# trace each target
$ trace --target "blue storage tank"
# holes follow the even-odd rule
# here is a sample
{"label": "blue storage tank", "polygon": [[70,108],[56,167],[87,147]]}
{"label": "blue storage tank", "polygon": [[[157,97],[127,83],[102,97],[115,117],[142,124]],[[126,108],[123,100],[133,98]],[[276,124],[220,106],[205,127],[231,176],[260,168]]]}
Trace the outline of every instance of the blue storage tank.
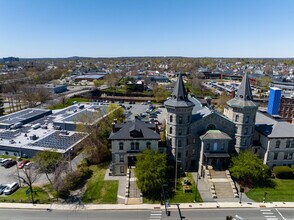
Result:
{"label": "blue storage tank", "polygon": [[271,115],[278,115],[279,106],[282,92],[282,90],[278,88],[274,87],[272,87],[271,89],[270,87],[270,92],[269,96],[268,107],[267,112]]}

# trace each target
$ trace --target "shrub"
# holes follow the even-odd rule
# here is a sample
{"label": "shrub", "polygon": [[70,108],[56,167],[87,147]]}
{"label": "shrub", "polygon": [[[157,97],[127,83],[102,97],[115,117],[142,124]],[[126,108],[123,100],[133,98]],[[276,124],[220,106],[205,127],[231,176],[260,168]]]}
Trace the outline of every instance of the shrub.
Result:
{"label": "shrub", "polygon": [[282,179],[293,179],[294,177],[293,172],[291,168],[287,166],[277,166],[273,168],[273,172],[275,176],[276,177]]}

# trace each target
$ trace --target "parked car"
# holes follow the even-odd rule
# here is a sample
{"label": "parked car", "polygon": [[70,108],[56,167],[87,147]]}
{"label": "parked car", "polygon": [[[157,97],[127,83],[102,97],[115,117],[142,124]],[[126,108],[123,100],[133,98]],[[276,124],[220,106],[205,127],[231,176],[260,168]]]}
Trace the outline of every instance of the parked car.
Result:
{"label": "parked car", "polygon": [[7,162],[3,165],[5,168],[9,168],[17,164],[18,163],[14,160],[11,160]]}
{"label": "parked car", "polygon": [[7,195],[9,195],[13,193],[19,188],[19,184],[16,182],[15,182],[11,184],[8,184],[4,190],[4,194]]}
{"label": "parked car", "polygon": [[13,159],[7,158],[9,159],[6,159],[2,160],[1,165],[2,166],[3,166],[7,163]]}
{"label": "parked car", "polygon": [[0,184],[0,195],[2,195],[7,186],[7,185]]}
{"label": "parked car", "polygon": [[31,161],[28,160],[24,160],[22,161],[18,164],[18,168],[21,169],[28,163]]}

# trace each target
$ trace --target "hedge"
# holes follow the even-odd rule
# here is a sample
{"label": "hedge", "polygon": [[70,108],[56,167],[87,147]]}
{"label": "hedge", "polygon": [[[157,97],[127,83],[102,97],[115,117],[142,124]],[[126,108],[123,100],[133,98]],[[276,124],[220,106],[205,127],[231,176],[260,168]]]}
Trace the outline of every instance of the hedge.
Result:
{"label": "hedge", "polygon": [[292,179],[294,178],[293,171],[289,166],[276,166],[273,168],[273,172],[275,176],[276,177],[282,179]]}

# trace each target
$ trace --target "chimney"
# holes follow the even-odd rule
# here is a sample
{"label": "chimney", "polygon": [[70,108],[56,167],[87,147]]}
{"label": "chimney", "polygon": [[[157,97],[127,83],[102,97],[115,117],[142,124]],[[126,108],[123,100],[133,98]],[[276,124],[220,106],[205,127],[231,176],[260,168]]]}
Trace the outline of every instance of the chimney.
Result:
{"label": "chimney", "polygon": [[231,98],[235,98],[235,90],[232,90],[230,94]]}
{"label": "chimney", "polygon": [[281,94],[282,90],[278,88],[272,87],[271,89],[270,87],[270,92],[268,102],[268,108],[267,110],[268,114],[273,115],[278,115],[278,112],[281,98]]}
{"label": "chimney", "polygon": [[212,106],[211,105],[212,98],[210,96],[206,96],[205,99],[207,103],[208,106]]}

